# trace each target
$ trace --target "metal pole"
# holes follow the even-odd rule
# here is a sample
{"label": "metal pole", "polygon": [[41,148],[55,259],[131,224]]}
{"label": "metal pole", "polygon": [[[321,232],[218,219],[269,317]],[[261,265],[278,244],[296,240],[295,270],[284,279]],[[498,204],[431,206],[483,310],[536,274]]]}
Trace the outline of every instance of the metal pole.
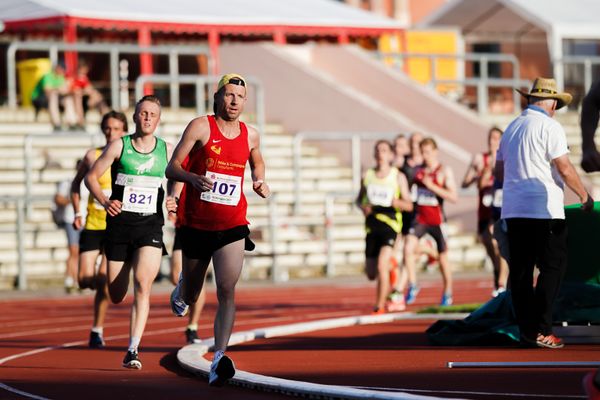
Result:
{"label": "metal pole", "polygon": [[272,194],[268,199],[269,217],[269,240],[271,248],[272,255],[272,259],[271,276],[273,282],[275,283],[288,280],[287,271],[283,272],[279,272],[279,268],[277,250],[276,246],[277,244],[276,238],[277,234],[276,201],[276,194]]}
{"label": "metal pole", "polygon": [[[17,218],[16,229],[17,243],[18,259],[17,257],[18,267],[18,279],[17,286],[18,290],[27,290],[27,278],[25,268],[24,232],[25,214],[25,202],[23,198],[19,198],[16,203],[17,211]],[[27,201],[28,206],[30,201]]]}
{"label": "metal pole", "polygon": [[325,197],[325,229],[327,250],[326,273],[326,277],[331,277],[335,275],[335,267],[333,246],[334,238],[333,230],[334,224],[333,220],[334,216],[334,207],[335,199],[333,195],[329,195]]}
{"label": "metal pole", "polygon": [[478,114],[487,114],[488,108],[488,70],[488,61],[487,57],[480,57],[480,80],[477,85],[477,94]]}
{"label": "metal pole", "polygon": [[32,144],[33,140],[31,135],[26,135],[24,142],[24,150],[25,172],[25,198],[27,210],[26,214],[29,219],[31,215],[31,206],[30,201],[31,197],[32,175],[31,157],[32,149]]}
{"label": "metal pole", "polygon": [[294,188],[294,210],[293,208],[294,215],[298,215],[300,211],[301,207],[300,205],[301,201],[301,187],[300,189],[301,181],[301,149],[303,138],[301,133],[299,133],[294,137],[293,144],[293,166]]}
{"label": "metal pole", "polygon": [[49,49],[49,56],[51,63],[52,66],[55,66],[57,63],[59,58],[58,55],[58,49],[56,45],[54,44],[55,45],[51,45]]}
{"label": "metal pole", "polygon": [[119,52],[115,49],[110,50],[110,71],[111,93],[111,103],[112,109],[117,110],[121,110],[123,105],[120,101],[119,90],[120,85],[119,76]]}
{"label": "metal pole", "polygon": [[588,92],[592,85],[592,64],[590,59],[585,59],[583,64],[584,68],[584,93]]}
{"label": "metal pole", "polygon": [[361,140],[360,135],[354,134],[352,137],[352,170],[353,192],[357,193],[360,189],[361,179]]}
{"label": "metal pole", "polygon": [[174,110],[179,110],[180,104],[180,100],[179,85],[177,80],[179,73],[178,53],[175,51],[171,51],[169,54],[169,74],[171,78],[170,87],[170,96],[171,108]]}
{"label": "metal pole", "polygon": [[264,138],[265,132],[265,98],[264,87],[261,85],[255,85],[256,97],[256,114],[257,124],[260,132]]}
{"label": "metal pole", "polygon": [[17,108],[16,82],[16,62],[15,58],[17,47],[14,43],[9,45],[7,52],[7,78],[8,100],[8,106],[11,108]]}

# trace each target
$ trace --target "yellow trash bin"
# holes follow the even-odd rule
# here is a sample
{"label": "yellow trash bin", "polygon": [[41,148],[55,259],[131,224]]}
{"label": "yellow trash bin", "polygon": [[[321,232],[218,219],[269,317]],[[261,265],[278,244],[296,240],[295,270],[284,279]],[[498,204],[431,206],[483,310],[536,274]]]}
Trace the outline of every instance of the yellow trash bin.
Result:
{"label": "yellow trash bin", "polygon": [[31,95],[36,85],[43,75],[51,70],[51,61],[47,58],[37,58],[35,59],[30,59],[18,62],[17,64],[17,68],[19,80],[20,96],[22,106],[31,106]]}

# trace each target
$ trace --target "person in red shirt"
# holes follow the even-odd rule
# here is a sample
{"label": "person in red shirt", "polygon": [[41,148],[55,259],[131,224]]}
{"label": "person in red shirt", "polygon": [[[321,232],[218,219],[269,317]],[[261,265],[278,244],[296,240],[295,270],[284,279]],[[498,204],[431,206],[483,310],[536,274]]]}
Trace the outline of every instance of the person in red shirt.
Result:
{"label": "person in red shirt", "polygon": [[[214,325],[215,351],[209,377],[209,385],[221,386],[236,373],[232,359],[224,355],[233,327],[235,315],[234,292],[242,269],[245,249],[252,250],[255,246],[249,239],[248,222],[246,218],[247,204],[243,191],[245,164],[250,163],[253,190],[264,199],[271,193],[265,179],[265,164],[261,154],[259,133],[239,120],[247,98],[246,80],[238,74],[226,74],[219,81],[217,91],[214,95],[214,115],[198,117],[191,121],[186,128],[167,168],[166,175],[169,179],[185,183],[185,213],[184,222],[180,229],[183,255],[183,265],[181,278],[171,295],[171,306],[175,315],[183,316],[187,313],[189,304],[195,303],[202,289],[207,268],[212,258],[217,290],[218,307]],[[189,155],[189,162],[187,170],[182,167],[182,163]]]}
{"label": "person in red shirt", "polygon": [[497,241],[493,238],[493,228],[495,221],[493,213],[493,207],[497,196],[497,191],[502,189],[495,189],[494,184],[493,168],[495,164],[496,153],[503,133],[499,128],[494,127],[489,130],[488,137],[488,148],[487,152],[476,154],[473,159],[463,179],[462,188],[467,188],[473,184],[477,184],[479,193],[478,200],[478,236],[493,264],[494,280],[494,289],[491,296],[495,297],[506,290],[506,286],[508,275],[508,264],[500,255]]}
{"label": "person in red shirt", "polygon": [[[77,118],[77,127],[83,129],[85,128],[85,109],[97,108],[98,112],[102,115],[106,114],[109,110],[108,106],[102,95],[91,83],[88,77],[89,69],[90,69],[88,64],[80,60],[75,76],[70,78],[70,91],[73,95],[73,99]],[[84,107],[84,102],[86,102],[86,107]]]}
{"label": "person in red shirt", "polygon": [[417,186],[416,209],[416,216],[407,238],[405,263],[408,268],[414,268],[415,258],[415,251],[418,245],[418,240],[426,234],[430,235],[436,243],[439,256],[439,262],[444,284],[444,290],[440,304],[449,305],[453,303],[452,290],[452,274],[449,262],[446,238],[442,228],[445,218],[443,211],[443,202],[447,200],[453,202],[457,202],[457,192],[453,174],[450,168],[442,165],[439,161],[437,144],[433,138],[425,138],[419,143],[424,163],[415,173],[414,182]]}

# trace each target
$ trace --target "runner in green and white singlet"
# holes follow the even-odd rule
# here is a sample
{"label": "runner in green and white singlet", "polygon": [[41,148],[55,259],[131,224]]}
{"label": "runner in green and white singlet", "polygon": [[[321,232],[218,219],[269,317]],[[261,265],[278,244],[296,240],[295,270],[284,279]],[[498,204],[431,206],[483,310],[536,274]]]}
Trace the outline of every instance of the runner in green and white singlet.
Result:
{"label": "runner in green and white singlet", "polygon": [[[138,349],[148,316],[151,286],[159,270],[163,251],[162,228],[164,221],[162,206],[164,195],[162,183],[166,166],[172,152],[171,146],[153,135],[160,121],[160,102],[155,96],[145,96],[137,103],[134,115],[136,127],[135,133],[110,143],[86,176],[85,181],[90,191],[107,212],[107,237],[105,249],[108,262],[108,281],[110,297],[113,303],[119,303],[125,298],[129,285],[129,271],[133,269],[134,285],[134,300],[131,317],[130,344],[122,365],[127,368],[141,369],[142,365],[138,355]],[[112,183],[112,192],[110,199],[103,193],[97,179],[111,167]],[[174,197],[166,197],[166,207],[169,212],[176,212],[176,203]]]}

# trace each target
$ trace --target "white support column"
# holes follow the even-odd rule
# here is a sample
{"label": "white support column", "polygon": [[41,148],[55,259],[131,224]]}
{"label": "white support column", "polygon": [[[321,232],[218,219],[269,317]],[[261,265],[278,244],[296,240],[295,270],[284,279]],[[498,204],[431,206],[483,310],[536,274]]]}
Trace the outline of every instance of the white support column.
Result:
{"label": "white support column", "polygon": [[564,65],[562,61],[563,57],[563,49],[562,36],[560,32],[554,27],[549,31],[547,33],[547,38],[551,63],[553,67],[553,76],[557,83],[557,87],[559,91],[564,90]]}

